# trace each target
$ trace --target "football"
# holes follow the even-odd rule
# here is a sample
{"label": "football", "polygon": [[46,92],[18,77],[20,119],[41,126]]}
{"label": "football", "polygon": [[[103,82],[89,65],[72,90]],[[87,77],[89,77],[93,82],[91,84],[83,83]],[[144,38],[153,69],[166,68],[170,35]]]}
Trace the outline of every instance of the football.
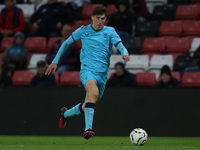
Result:
{"label": "football", "polygon": [[133,144],[136,145],[141,146],[145,144],[146,143],[148,139],[148,135],[146,131],[144,129],[140,128],[135,128],[135,129],[131,131],[130,135],[130,139]]}

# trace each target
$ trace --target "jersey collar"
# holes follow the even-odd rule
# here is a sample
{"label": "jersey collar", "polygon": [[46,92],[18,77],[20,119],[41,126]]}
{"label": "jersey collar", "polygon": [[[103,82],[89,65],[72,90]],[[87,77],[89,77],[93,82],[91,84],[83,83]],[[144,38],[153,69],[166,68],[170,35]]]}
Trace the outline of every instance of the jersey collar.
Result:
{"label": "jersey collar", "polygon": [[96,32],[102,31],[101,30],[105,27],[103,26],[100,30],[96,30],[92,27],[92,23],[91,26],[91,28]]}

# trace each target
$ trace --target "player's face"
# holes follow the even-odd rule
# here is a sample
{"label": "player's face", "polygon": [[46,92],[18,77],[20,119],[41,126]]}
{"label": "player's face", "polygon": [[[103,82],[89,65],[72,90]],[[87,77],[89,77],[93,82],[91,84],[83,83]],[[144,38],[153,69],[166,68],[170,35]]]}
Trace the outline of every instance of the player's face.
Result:
{"label": "player's face", "polygon": [[99,15],[91,16],[92,21],[93,21],[92,27],[96,30],[98,30],[102,29],[104,24],[106,20],[106,17],[104,13],[103,15]]}
{"label": "player's face", "polygon": [[117,76],[119,76],[123,75],[124,72],[121,66],[116,66],[115,69],[116,72],[115,72]]}
{"label": "player's face", "polygon": [[169,75],[165,73],[164,72],[161,76],[161,80],[165,83],[168,83],[170,80],[170,75]]}

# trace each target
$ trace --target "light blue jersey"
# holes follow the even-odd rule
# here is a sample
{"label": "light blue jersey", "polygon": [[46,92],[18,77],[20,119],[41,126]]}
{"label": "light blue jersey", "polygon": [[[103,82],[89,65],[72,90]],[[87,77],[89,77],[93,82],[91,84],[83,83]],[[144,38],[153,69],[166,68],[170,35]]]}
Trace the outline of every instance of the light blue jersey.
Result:
{"label": "light blue jersey", "polygon": [[66,50],[70,44],[81,39],[82,43],[82,47],[80,56],[81,66],[81,70],[84,69],[89,70],[95,72],[108,72],[109,70],[110,61],[110,57],[112,53],[112,45],[114,45],[118,48],[121,53],[122,56],[127,55],[128,55],[128,52],[121,42],[120,38],[113,27],[109,27],[105,26],[100,30],[95,30],[92,26],[92,24],[86,26],[82,26],[72,33],[72,36],[65,41],[60,48],[56,56],[52,62],[57,64],[59,60],[62,55]]}

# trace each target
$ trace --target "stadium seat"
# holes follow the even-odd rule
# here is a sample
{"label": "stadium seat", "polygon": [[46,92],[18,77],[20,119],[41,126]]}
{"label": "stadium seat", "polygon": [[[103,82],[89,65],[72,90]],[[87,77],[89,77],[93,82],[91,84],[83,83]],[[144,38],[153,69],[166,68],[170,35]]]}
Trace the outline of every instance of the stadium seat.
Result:
{"label": "stadium seat", "polygon": [[180,21],[163,21],[160,26],[159,31],[159,36],[181,36],[182,32],[182,22]]}
{"label": "stadium seat", "polygon": [[132,38],[128,38],[122,39],[123,46],[124,45],[126,47],[130,55],[131,54],[139,54],[142,46],[142,38],[136,37],[130,37]]}
{"label": "stadium seat", "polygon": [[78,71],[66,71],[62,73],[60,77],[60,80],[59,85],[61,86],[65,86],[63,85],[67,86],[69,85],[70,86],[79,86],[81,84],[80,77],[80,72]]}
{"label": "stadium seat", "polygon": [[156,38],[145,38],[145,39],[142,46],[141,53],[145,54],[146,53],[164,53],[165,49],[165,42],[164,38],[160,37]]}
{"label": "stadium seat", "polygon": [[171,38],[165,38],[166,49],[166,53],[179,53],[188,54],[189,52],[190,47],[189,43],[189,39],[187,38],[178,38],[175,37]]}
{"label": "stadium seat", "polygon": [[171,70],[173,69],[173,59],[172,55],[153,55],[150,61],[150,64],[149,69],[152,70],[157,69],[161,69],[164,65],[168,65]]}
{"label": "stadium seat", "polygon": [[112,54],[110,58],[110,69],[114,69],[115,68],[115,64],[118,62],[123,62],[124,64],[124,60],[122,58],[121,54]]}
{"label": "stadium seat", "polygon": [[197,49],[200,45],[200,38],[194,38],[194,40],[192,42],[190,49],[190,55],[193,56],[193,54]]}
{"label": "stadium seat", "polygon": [[160,6],[161,5],[162,7],[163,3],[152,3],[148,2],[150,3],[146,3],[147,8],[150,13],[151,14],[152,14],[154,9],[155,9],[156,6]]}
{"label": "stadium seat", "polygon": [[75,20],[77,21],[73,21],[71,24],[73,31],[74,31],[83,25],[85,26],[89,24],[87,20]]}
{"label": "stadium seat", "polygon": [[139,72],[149,71],[148,70],[149,63],[149,59],[148,55],[130,55],[130,61],[126,63],[125,67],[128,71],[130,68],[132,71],[133,74],[133,72],[134,71],[135,71],[134,73]]}
{"label": "stadium seat", "polygon": [[1,51],[3,51],[7,49],[8,48],[13,46],[13,37],[4,37],[1,42],[0,52]]}
{"label": "stadium seat", "polygon": [[59,73],[56,71],[52,71],[52,73],[55,77],[56,81],[56,84],[59,85]]}
{"label": "stadium seat", "polygon": [[[181,77],[180,72],[171,72],[171,76],[181,82]],[[158,82],[161,78],[159,75]]]}
{"label": "stadium seat", "polygon": [[46,58],[47,54],[32,54],[29,62],[28,68],[29,70],[32,69],[36,69],[37,65],[36,67],[38,61],[42,61],[40,60],[46,61]]}
{"label": "stadium seat", "polygon": [[17,4],[16,6],[22,9],[24,16],[26,19],[29,19],[34,12],[35,10],[34,6],[35,8],[34,4]]}
{"label": "stadium seat", "polygon": [[101,4],[87,4],[85,5],[84,5],[82,10],[81,17],[83,19],[90,19],[91,17],[91,16],[93,9],[94,8],[98,6],[104,6]]}
{"label": "stadium seat", "polygon": [[187,20],[189,19],[196,20],[198,19],[199,7],[196,5],[179,5],[177,8],[175,19],[183,19]]}
{"label": "stadium seat", "polygon": [[183,35],[185,36],[190,35],[194,35],[199,36],[200,34],[200,21],[188,20],[187,21],[183,21],[182,25],[183,31]]}
{"label": "stadium seat", "polygon": [[190,4],[190,0],[168,0],[168,4],[176,4],[183,5]]}
{"label": "stadium seat", "polygon": [[0,53],[0,64],[1,64],[5,63],[2,61],[3,53]]}
{"label": "stadium seat", "polygon": [[53,44],[58,40],[63,39],[60,37],[53,37],[49,39],[47,46],[48,51],[52,48]]}
{"label": "stadium seat", "polygon": [[139,72],[141,73],[136,73],[136,82],[138,86],[147,86],[154,87],[156,83],[156,78],[155,73],[143,72]]}
{"label": "stadium seat", "polygon": [[25,44],[25,46],[30,52],[34,52],[43,53],[47,51],[47,41],[45,37],[28,37],[26,40],[24,46]]}
{"label": "stadium seat", "polygon": [[115,6],[114,4],[111,4],[107,5],[107,10],[108,12],[107,17],[109,18],[111,15],[113,13],[117,11],[118,11]]}
{"label": "stadium seat", "polygon": [[200,73],[198,72],[188,72],[184,73],[184,74],[182,78],[182,86],[185,87],[199,87],[200,85]]}
{"label": "stadium seat", "polygon": [[145,21],[143,22],[136,22],[135,29],[135,36],[138,37],[154,37],[158,36],[160,23],[158,21],[154,21],[150,22]]}
{"label": "stadium seat", "polygon": [[177,6],[175,5],[158,5],[157,7],[156,5],[153,11],[152,16],[154,20],[160,20],[164,21],[169,20],[174,20],[176,13]]}
{"label": "stadium seat", "polygon": [[28,71],[15,71],[12,78],[13,82],[13,85],[26,85],[26,86],[30,85],[31,81],[35,74],[34,72]]}
{"label": "stadium seat", "polygon": [[175,61],[174,64],[174,71],[183,71],[186,67],[190,67],[195,66],[197,65],[196,60],[194,57],[188,56],[178,56]]}

